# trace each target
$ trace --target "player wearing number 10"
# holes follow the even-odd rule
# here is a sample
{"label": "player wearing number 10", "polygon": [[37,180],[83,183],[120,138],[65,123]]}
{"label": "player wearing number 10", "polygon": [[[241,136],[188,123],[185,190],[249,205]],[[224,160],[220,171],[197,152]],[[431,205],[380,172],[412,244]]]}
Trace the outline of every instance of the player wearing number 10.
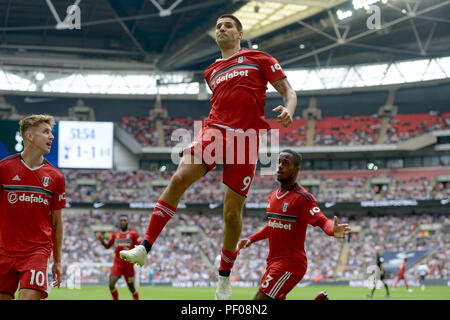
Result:
{"label": "player wearing number 10", "polygon": [[[227,187],[225,192],[223,213],[224,221],[223,241],[216,299],[229,299],[231,295],[230,273],[237,255],[236,247],[242,230],[242,209],[254,175],[259,146],[257,141],[242,150],[245,155],[245,163],[236,162],[238,144],[233,144],[235,137],[240,138],[248,132],[259,132],[270,127],[264,117],[267,83],[270,82],[283,98],[284,105],[278,106],[272,110],[279,113],[277,121],[286,128],[291,124],[297,103],[296,93],[290,85],[283,70],[275,58],[263,52],[241,48],[240,43],[243,37],[242,24],[237,18],[231,15],[224,15],[218,18],[215,29],[216,41],[221,51],[222,57],[209,66],[204,73],[205,80],[212,92],[211,103],[212,109],[201,130],[190,146],[185,149],[177,170],[159,199],[150,220],[144,240],[141,245],[134,249],[121,252],[121,257],[133,263],[144,264],[148,253],[161,231],[173,215],[183,194],[192,184],[214,168],[217,163],[223,163],[223,182]],[[214,161],[206,153],[215,144],[215,153],[223,153],[222,162]]]}
{"label": "player wearing number 10", "polygon": [[37,300],[46,298],[48,285],[47,272],[48,261],[52,252],[54,262],[52,268],[52,274],[55,286],[60,287],[62,272],[61,260],[62,256],[63,225],[62,210],[65,206],[65,186],[64,177],[61,172],[50,164],[42,155],[49,153],[54,138],[52,132],[54,121],[53,116],[43,115],[33,115],[20,120],[20,131],[23,138],[24,148],[23,153],[10,156],[0,161],[0,299],[13,299],[20,281],[19,300]]}

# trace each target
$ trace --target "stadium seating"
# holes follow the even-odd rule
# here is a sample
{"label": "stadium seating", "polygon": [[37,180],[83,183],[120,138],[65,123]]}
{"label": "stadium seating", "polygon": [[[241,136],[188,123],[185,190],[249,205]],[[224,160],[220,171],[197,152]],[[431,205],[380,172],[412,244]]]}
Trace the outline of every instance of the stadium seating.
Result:
{"label": "stadium seating", "polygon": [[[409,199],[428,200],[445,198],[449,196],[450,192],[449,188],[438,190],[438,186],[434,185],[434,180],[437,176],[449,174],[449,167],[430,167],[417,169],[387,169],[375,171],[366,170],[342,171],[303,171],[298,175],[299,180],[306,178],[314,178],[320,180],[320,185],[312,192],[319,202],[336,201],[351,201],[372,200],[377,194],[378,200]],[[161,192],[161,186],[151,184],[155,181],[168,181],[175,171],[169,170],[162,172],[155,170],[142,170],[131,172],[126,172],[110,170],[79,170],[63,169],[66,179],[67,200],[71,202],[89,202],[100,201],[104,202],[155,201]],[[182,202],[205,203],[221,203],[223,198],[223,189],[216,187],[222,185],[221,171],[213,170],[188,189],[181,200]],[[270,191],[279,186],[273,176],[261,176],[257,171],[248,196],[247,202],[265,202]],[[388,176],[392,177],[392,183],[383,187],[379,192],[375,191],[370,181],[374,177]]]}
{"label": "stadium seating", "polygon": [[[376,144],[380,136],[380,130],[382,119],[378,114],[366,116],[329,116],[319,120],[315,120],[314,145],[318,146],[329,145],[363,145]],[[390,118],[385,141],[386,145],[402,142],[428,132],[450,128],[450,112],[439,114],[435,112],[428,113],[398,114]],[[120,125],[143,146],[157,146],[158,137],[155,125],[155,119],[148,117],[127,117],[122,118]],[[284,128],[274,119],[266,119],[272,128],[279,130],[280,145],[287,146],[306,146],[307,120],[303,119],[295,119],[289,128]],[[172,132],[177,129],[184,129],[193,132],[194,121],[201,121],[201,119],[183,118],[171,118],[163,120],[164,146],[173,146],[178,142],[171,139]]]}

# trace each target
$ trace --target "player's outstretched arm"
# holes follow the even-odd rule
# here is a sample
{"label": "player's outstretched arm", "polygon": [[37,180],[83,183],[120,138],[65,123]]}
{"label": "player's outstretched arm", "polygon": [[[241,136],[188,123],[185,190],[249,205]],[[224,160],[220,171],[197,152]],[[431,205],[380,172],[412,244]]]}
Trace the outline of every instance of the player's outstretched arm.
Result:
{"label": "player's outstretched arm", "polygon": [[241,249],[249,247],[252,243],[265,239],[269,237],[270,231],[268,225],[266,224],[263,228],[258,231],[247,238],[241,239],[238,243],[238,248]]}
{"label": "player's outstretched arm", "polygon": [[240,240],[239,241],[237,246],[239,250],[242,249],[249,247],[252,243],[249,238],[245,238]]}
{"label": "player's outstretched arm", "polygon": [[279,92],[282,97],[285,106],[280,105],[274,108],[272,111],[279,112],[277,119],[278,122],[285,127],[287,127],[291,124],[293,120],[293,116],[297,105],[297,96],[294,89],[291,86],[287,78],[283,78],[273,83],[272,84],[275,89]]}
{"label": "player's outstretched arm", "polygon": [[349,224],[340,224],[338,223],[338,219],[335,215],[334,217],[334,224],[333,229],[334,237],[339,238],[343,238],[348,234],[351,229],[348,225]]}
{"label": "player's outstretched arm", "polygon": [[111,247],[108,245],[109,244],[105,242],[105,238],[102,236],[101,232],[97,232],[96,236],[97,238],[105,249],[109,249]]}

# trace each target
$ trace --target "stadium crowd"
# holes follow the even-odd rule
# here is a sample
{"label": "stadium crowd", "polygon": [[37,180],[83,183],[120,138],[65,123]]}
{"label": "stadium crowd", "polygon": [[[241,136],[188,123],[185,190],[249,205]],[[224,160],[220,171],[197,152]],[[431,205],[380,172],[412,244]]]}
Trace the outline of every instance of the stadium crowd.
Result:
{"label": "stadium crowd", "polygon": [[[450,194],[449,184],[432,184],[436,176],[448,174],[448,169],[440,167],[428,170],[383,170],[376,173],[372,171],[356,171],[341,173],[330,171],[304,171],[299,174],[300,184],[302,184],[302,178],[308,180],[313,179],[317,185],[307,186],[319,202],[344,201],[385,200],[408,200],[413,199],[424,200],[449,198]],[[173,174],[173,170],[148,170],[126,171],[104,170],[80,170],[64,169],[66,184],[67,198],[69,202],[104,202],[155,201],[160,193],[161,189]],[[187,203],[222,203],[223,189],[216,186],[221,186],[221,171],[216,169],[206,175],[198,181],[183,195],[182,202]],[[270,191],[277,188],[278,184],[272,175],[264,175],[256,174],[252,183],[252,187],[248,195],[247,202],[265,202]],[[371,183],[372,178],[387,175],[393,177],[391,183],[382,185],[381,188]]]}
{"label": "stadium crowd", "polygon": [[[377,114],[367,116],[331,116],[316,120],[313,145],[318,146],[365,145],[376,144],[380,136],[382,117]],[[440,113],[436,111],[430,111],[430,113],[400,114],[390,117],[384,143],[389,144],[396,144],[426,133],[438,130],[450,129],[450,112]],[[124,117],[119,125],[129,134],[144,146],[158,146],[158,134],[155,124],[155,119],[151,117]],[[290,128],[280,133],[280,146],[306,146],[307,127],[306,121],[301,119],[295,119]],[[172,141],[172,133],[176,130],[183,129],[193,133],[194,121],[202,121],[201,119],[183,118],[176,118],[171,117],[163,120],[163,126],[164,146],[173,146],[180,142],[176,139]],[[268,119],[273,128],[272,119]]]}
{"label": "stadium crowd", "polygon": [[[361,227],[361,231],[350,238],[350,250],[344,272],[334,275],[343,244],[348,240],[329,237],[318,228],[308,227],[305,245],[308,261],[308,270],[303,281],[320,281],[333,278],[358,279],[366,279],[365,271],[367,266],[374,263],[374,247],[379,244],[384,251],[431,250],[422,263],[426,263],[431,271],[427,279],[449,279],[450,274],[448,268],[450,248],[450,238],[449,233],[450,221],[448,217],[425,214],[402,217],[389,216],[341,218],[340,222],[346,222]],[[146,265],[140,270],[141,280],[147,283],[151,272],[154,281],[193,280],[216,280],[215,259],[221,249],[221,239],[222,217],[218,215],[177,213],[171,220],[153,248]],[[74,263],[109,263],[113,261],[113,249],[105,250],[96,239],[95,234],[99,227],[107,225],[118,229],[119,215],[124,212],[92,210],[90,211],[69,211],[64,214],[65,224],[65,234],[63,248],[64,271],[67,277],[67,267]],[[232,274],[233,280],[259,281],[265,269],[265,262],[268,252],[268,243],[265,239],[240,252]],[[81,276],[85,283],[102,276],[106,281],[110,271],[106,266],[99,268],[92,265],[81,267]],[[244,216],[243,223],[242,238],[256,232],[265,222],[264,215],[259,216]],[[130,229],[134,229],[142,236],[150,218],[148,213],[128,213]],[[438,232],[424,237],[420,237],[419,226],[438,222],[443,228]],[[409,277],[415,277],[415,266],[408,271]],[[188,226],[195,228],[189,232],[182,228]]]}

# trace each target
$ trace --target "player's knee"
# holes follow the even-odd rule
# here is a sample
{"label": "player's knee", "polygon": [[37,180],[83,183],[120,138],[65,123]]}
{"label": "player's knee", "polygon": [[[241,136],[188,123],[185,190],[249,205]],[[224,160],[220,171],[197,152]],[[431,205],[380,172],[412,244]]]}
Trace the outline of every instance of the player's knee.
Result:
{"label": "player's knee", "polygon": [[230,225],[234,225],[241,224],[242,221],[241,212],[237,210],[228,210],[224,211],[224,220],[225,224]]}
{"label": "player's knee", "polygon": [[172,177],[170,182],[171,188],[177,189],[181,192],[184,192],[192,183],[192,182],[189,176],[186,172],[182,172],[178,171]]}

